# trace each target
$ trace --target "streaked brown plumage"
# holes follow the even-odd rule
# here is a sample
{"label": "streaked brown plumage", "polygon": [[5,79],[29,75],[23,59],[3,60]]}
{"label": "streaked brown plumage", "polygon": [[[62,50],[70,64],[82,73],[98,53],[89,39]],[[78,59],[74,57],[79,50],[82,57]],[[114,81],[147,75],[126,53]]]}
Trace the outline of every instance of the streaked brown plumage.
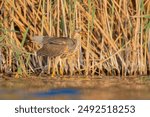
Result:
{"label": "streaked brown plumage", "polygon": [[56,37],[40,36],[35,36],[33,37],[33,41],[37,42],[43,47],[37,51],[37,55],[40,56],[47,56],[51,58],[54,57],[60,56],[62,58],[68,56],[76,51],[79,45],[79,39],[78,39],[80,35],[77,33],[79,32],[75,33],[74,38],[62,37]]}

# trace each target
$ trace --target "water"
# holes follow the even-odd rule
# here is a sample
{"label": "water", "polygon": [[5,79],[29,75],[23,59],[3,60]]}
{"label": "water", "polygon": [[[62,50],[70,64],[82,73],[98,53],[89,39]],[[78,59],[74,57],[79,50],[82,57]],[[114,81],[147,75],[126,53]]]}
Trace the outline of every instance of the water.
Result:
{"label": "water", "polygon": [[33,99],[72,99],[70,100],[75,99],[75,100],[82,99],[150,99],[150,77],[146,76],[148,77],[137,77],[139,78],[131,77],[125,78],[115,77],[111,77],[91,78],[52,78],[44,77],[38,78],[34,77],[30,78],[14,79],[16,78],[1,79],[0,82],[0,99],[26,99],[24,100]]}
{"label": "water", "polygon": [[51,89],[47,91],[40,92],[36,93],[33,93],[33,96],[37,97],[46,98],[46,97],[49,98],[47,97],[61,96],[67,96],[71,99],[78,99],[78,97],[80,94],[80,90],[73,88],[60,88],[56,89]]}

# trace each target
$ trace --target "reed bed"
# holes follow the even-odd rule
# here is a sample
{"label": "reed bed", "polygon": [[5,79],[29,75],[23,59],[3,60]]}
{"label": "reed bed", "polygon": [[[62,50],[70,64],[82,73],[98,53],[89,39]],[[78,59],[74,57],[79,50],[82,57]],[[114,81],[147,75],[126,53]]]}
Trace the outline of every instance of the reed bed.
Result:
{"label": "reed bed", "polygon": [[[123,76],[130,75],[148,75],[150,72],[150,0],[0,0],[0,72],[8,74],[11,72],[18,76],[43,73],[50,74],[53,76],[60,75],[89,75],[93,76],[106,75],[119,75]],[[80,39],[81,46],[74,55],[63,59],[58,58],[52,59],[36,56],[35,51],[40,47],[31,41],[32,36],[37,35],[62,36],[71,37],[76,27],[82,31]]]}

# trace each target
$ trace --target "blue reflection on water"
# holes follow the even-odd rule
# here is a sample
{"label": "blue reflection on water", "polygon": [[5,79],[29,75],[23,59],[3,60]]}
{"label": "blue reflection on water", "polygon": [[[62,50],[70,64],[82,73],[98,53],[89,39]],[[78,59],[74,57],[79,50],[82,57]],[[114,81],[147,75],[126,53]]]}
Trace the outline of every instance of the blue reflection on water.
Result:
{"label": "blue reflection on water", "polygon": [[64,95],[76,95],[80,94],[80,91],[77,89],[67,88],[63,88],[65,89],[52,89],[46,92],[43,92],[35,93],[36,96],[44,97],[51,96]]}

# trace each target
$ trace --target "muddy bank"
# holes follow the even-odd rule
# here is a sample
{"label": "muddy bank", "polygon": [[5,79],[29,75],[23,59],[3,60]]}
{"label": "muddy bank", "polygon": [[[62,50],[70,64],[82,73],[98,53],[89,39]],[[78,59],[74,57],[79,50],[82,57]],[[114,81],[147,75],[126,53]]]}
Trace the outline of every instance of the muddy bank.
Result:
{"label": "muddy bank", "polygon": [[22,78],[18,79],[12,78],[1,78],[0,81],[0,99],[150,99],[150,77],[137,77],[139,78],[132,77],[128,78],[112,77],[95,77],[91,78],[91,77],[87,78],[83,77],[77,78],[78,77],[70,78],[66,77],[60,78],[51,78],[47,76],[43,77],[32,76],[29,78]]}

